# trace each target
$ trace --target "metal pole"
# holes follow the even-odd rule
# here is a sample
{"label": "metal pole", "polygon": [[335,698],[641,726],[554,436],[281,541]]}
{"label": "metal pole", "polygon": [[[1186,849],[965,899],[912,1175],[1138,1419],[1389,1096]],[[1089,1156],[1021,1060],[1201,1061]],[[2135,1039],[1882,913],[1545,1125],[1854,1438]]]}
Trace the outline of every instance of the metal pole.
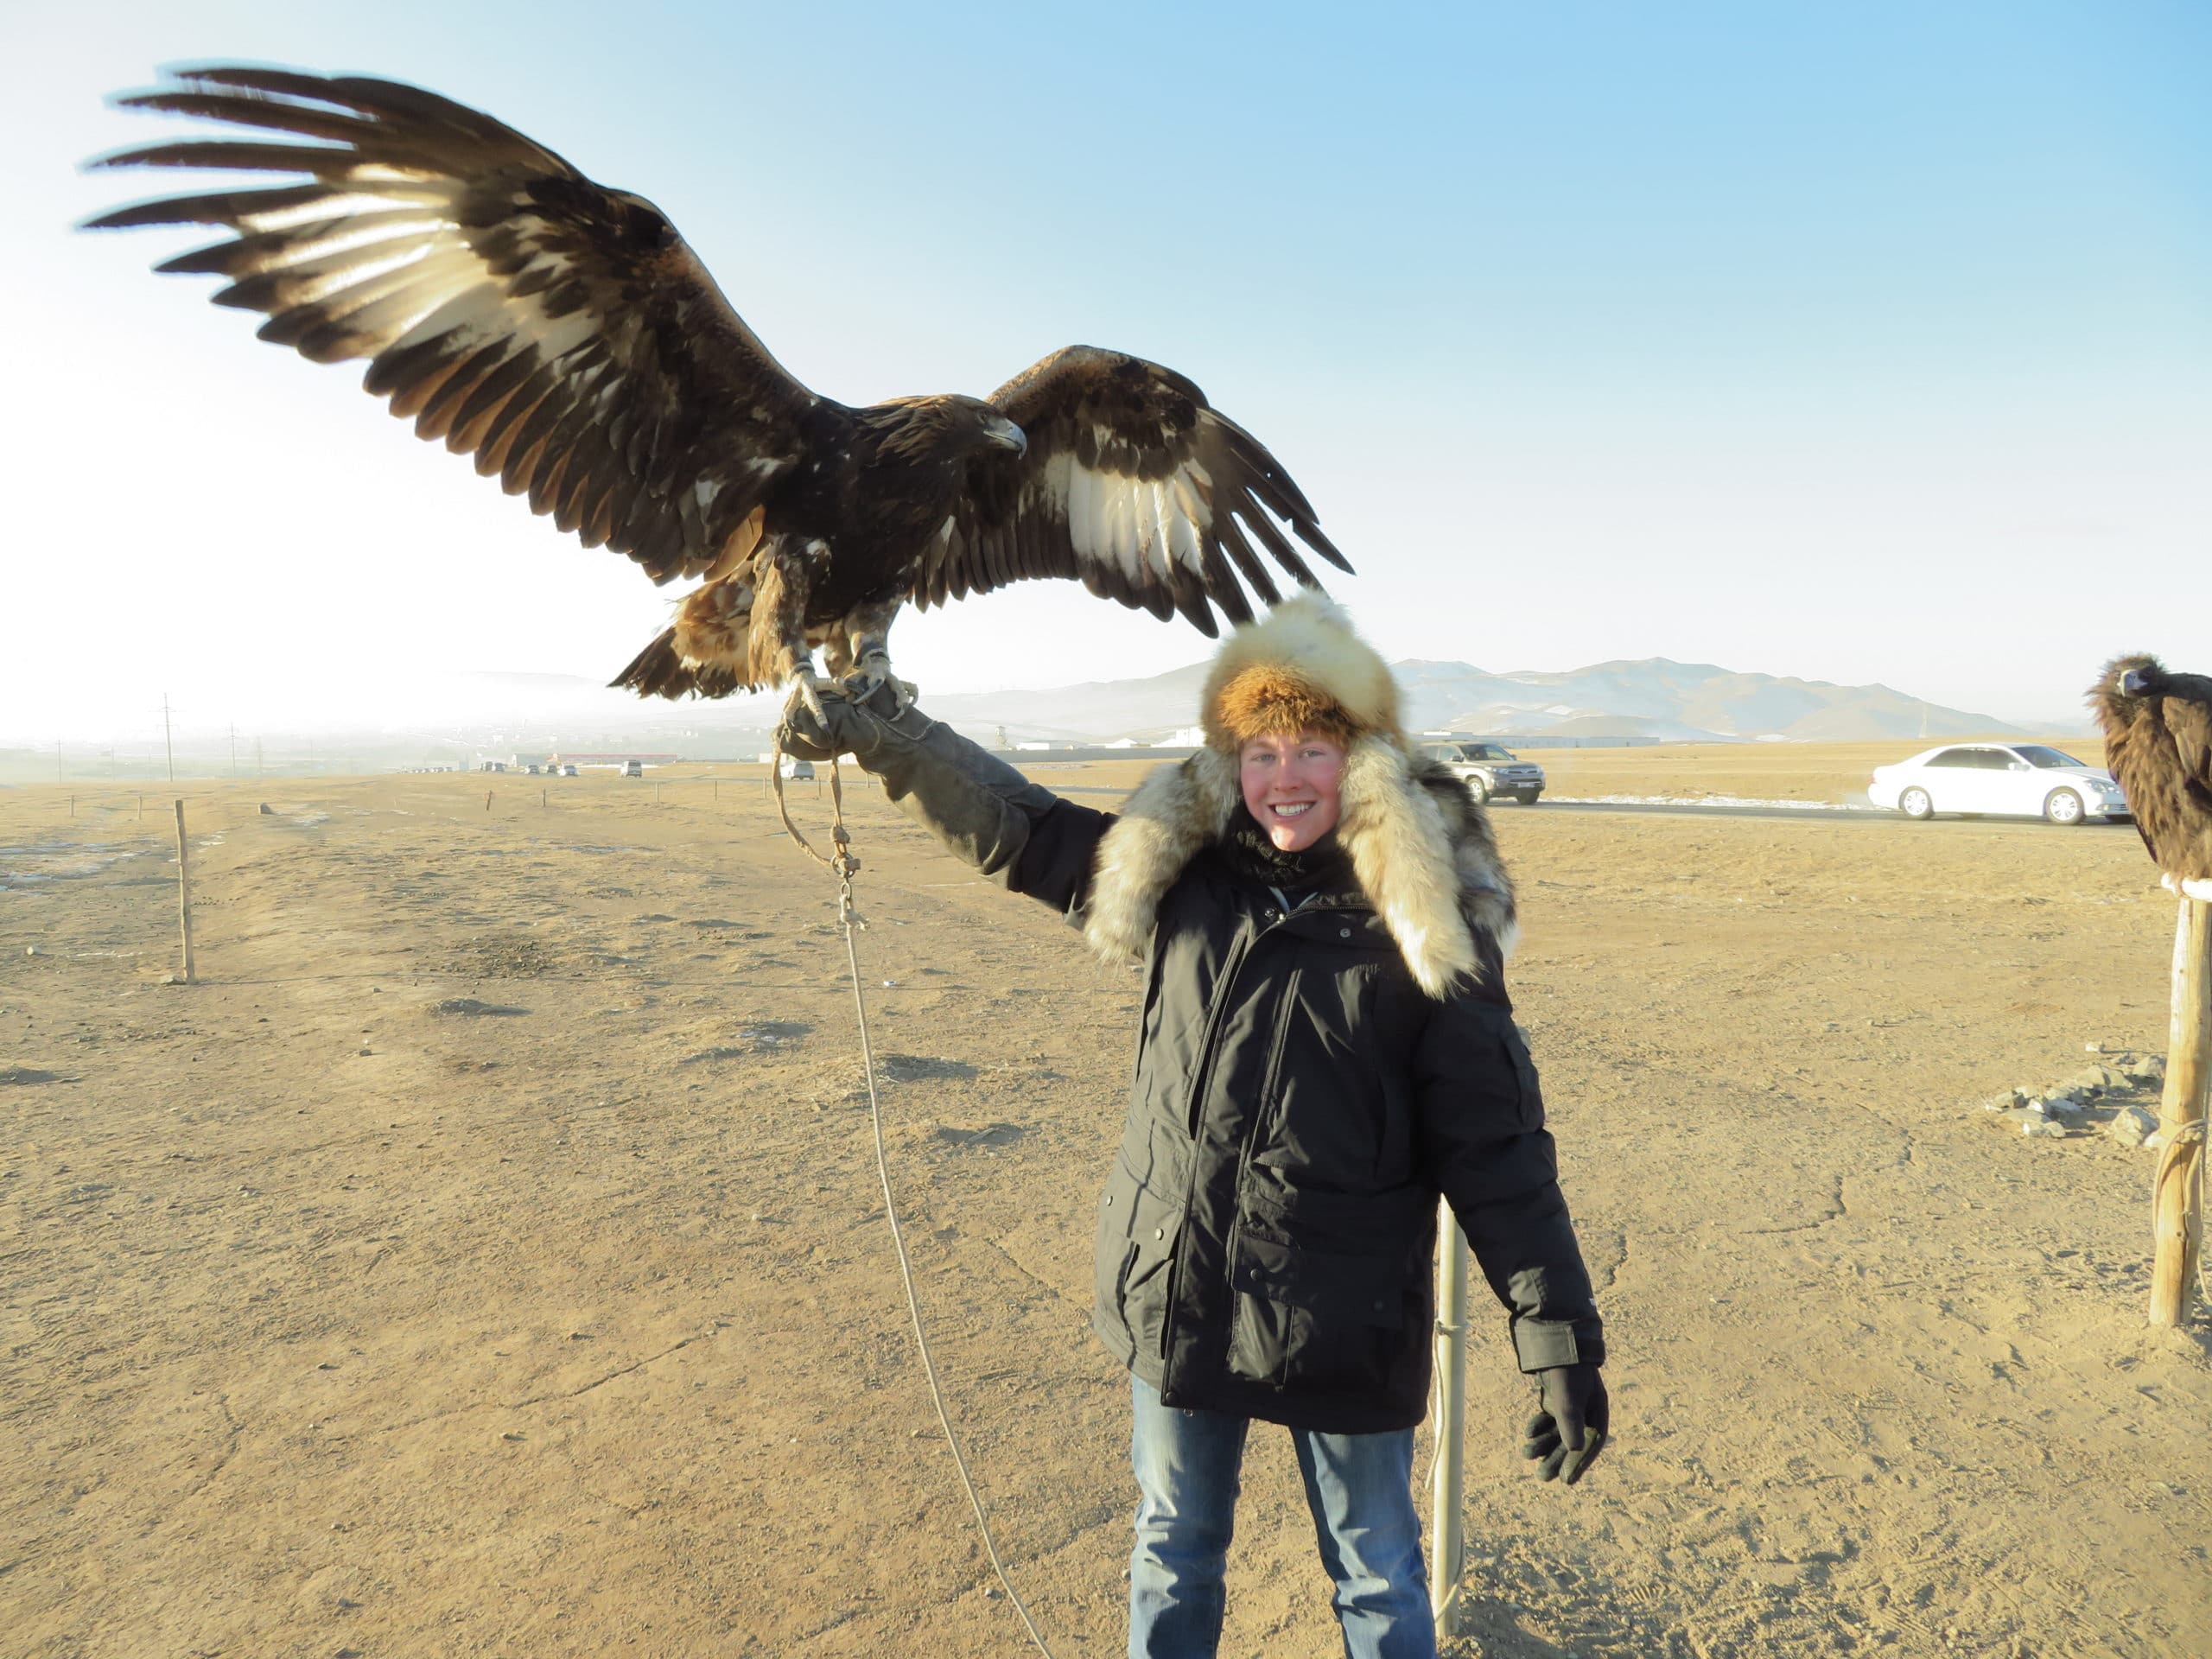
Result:
{"label": "metal pole", "polygon": [[1433,1483],[1431,1529],[1430,1599],[1439,1643],[1456,1635],[1461,1601],[1461,1580],[1465,1553],[1462,1507],[1465,1357],[1465,1306],[1469,1274],[1469,1243],[1446,1204],[1440,1201],[1440,1247],[1437,1268]]}

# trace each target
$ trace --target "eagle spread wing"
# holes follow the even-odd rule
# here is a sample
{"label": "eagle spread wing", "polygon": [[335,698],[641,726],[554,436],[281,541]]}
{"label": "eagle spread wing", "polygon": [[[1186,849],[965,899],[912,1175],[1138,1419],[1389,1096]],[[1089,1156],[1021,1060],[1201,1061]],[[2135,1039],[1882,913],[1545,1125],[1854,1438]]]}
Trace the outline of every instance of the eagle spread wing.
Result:
{"label": "eagle spread wing", "polygon": [[1277,518],[1313,550],[1345,571],[1352,569],[1320,530],[1307,499],[1263,444],[1210,406],[1198,385],[1170,370],[1123,353],[1073,346],[1039,361],[988,398],[1028,436],[1026,455],[982,455],[971,465],[963,498],[925,550],[912,586],[913,601],[925,607],[1031,577],[1078,578],[1090,592],[1166,618],[1179,612],[1209,637],[1217,633],[1213,605],[1237,622],[1251,620],[1251,606],[1236,573],[1268,604],[1280,595],[1255,540],[1300,584],[1319,585]]}
{"label": "eagle spread wing", "polygon": [[123,106],[200,117],[283,136],[152,143],[96,163],[305,175],[305,181],[164,198],[101,215],[88,229],[194,223],[227,226],[236,237],[168,261],[159,269],[229,277],[216,302],[265,313],[260,336],[321,362],[366,359],[365,385],[429,440],[440,438],[565,530],[628,555],[658,582],[709,570],[774,483],[803,459],[807,436],[846,411],[819,399],[779,365],[739,316],[661,212],[639,196],[596,185],[559,156],[483,113],[399,82],[252,68],[206,67],[178,73],[178,86],[122,99]]}

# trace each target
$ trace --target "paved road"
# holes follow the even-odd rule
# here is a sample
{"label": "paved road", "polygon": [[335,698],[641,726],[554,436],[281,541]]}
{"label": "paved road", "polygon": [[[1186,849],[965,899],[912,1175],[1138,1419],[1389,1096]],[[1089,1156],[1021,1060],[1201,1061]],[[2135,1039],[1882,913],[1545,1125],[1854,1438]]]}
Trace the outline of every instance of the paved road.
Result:
{"label": "paved road", "polygon": [[[1822,823],[1881,821],[1904,822],[1896,813],[1868,806],[1808,810],[1747,804],[1693,804],[1669,803],[1618,803],[1546,799],[1535,809],[1548,812],[1588,812],[1642,814],[1702,817],[1726,817]],[[1518,802],[1506,802],[1502,807],[1519,810]]]}
{"label": "paved road", "polygon": [[[2055,828],[2037,818],[1940,817],[1921,823],[1911,821],[1891,810],[1868,806],[1807,810],[1750,805],[1604,803],[1547,799],[1535,810],[1550,812],[1589,812],[1637,813],[1703,817],[1732,817],[1814,823],[1885,823],[1902,831],[1929,833],[1966,827],[2047,833]],[[2127,828],[2129,819],[2093,820],[2081,827],[2088,830]],[[1508,803],[1509,807],[1520,810],[1518,803]]]}
{"label": "paved road", "polygon": [[[1715,818],[1744,818],[1803,823],[1882,823],[1920,833],[1937,833],[1964,825],[2046,833],[2052,828],[2038,820],[2018,819],[1939,817],[1926,823],[1914,823],[1891,810],[1866,806],[1806,810],[1752,805],[1587,802],[1547,798],[1532,809],[1510,799],[1491,803],[1495,809],[1504,813],[1524,811],[1632,814]],[[1061,794],[1124,797],[1128,790],[1107,785],[1049,785]],[[2127,819],[2084,826],[2089,829],[2126,827]]]}

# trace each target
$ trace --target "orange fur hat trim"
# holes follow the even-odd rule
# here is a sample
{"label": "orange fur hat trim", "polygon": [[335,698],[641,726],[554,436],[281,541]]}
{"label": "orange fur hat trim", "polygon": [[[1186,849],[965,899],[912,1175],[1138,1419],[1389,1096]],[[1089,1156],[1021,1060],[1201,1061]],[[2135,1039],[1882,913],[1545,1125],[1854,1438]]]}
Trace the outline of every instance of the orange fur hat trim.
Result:
{"label": "orange fur hat trim", "polygon": [[1344,611],[1321,594],[1307,593],[1287,598],[1262,619],[1236,629],[1223,645],[1210,671],[1202,700],[1202,718],[1209,746],[1230,753],[1255,738],[1319,732],[1347,745],[1370,734],[1403,746],[1397,687],[1382,658],[1357,635]]}
{"label": "orange fur hat trim", "polygon": [[1229,746],[1240,747],[1255,738],[1272,736],[1295,737],[1306,733],[1319,733],[1347,745],[1358,733],[1344,708],[1283,664],[1267,664],[1248,667],[1224,685],[1214,706],[1214,722],[1229,740]]}

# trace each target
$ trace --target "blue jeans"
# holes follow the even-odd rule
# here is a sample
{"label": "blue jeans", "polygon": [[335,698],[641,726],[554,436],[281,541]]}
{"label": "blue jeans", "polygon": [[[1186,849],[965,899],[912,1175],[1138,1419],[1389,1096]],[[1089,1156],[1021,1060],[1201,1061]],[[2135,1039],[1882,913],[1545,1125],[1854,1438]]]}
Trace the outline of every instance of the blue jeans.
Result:
{"label": "blue jeans", "polygon": [[[1212,1659],[1225,1613],[1224,1576],[1249,1419],[1217,1413],[1165,1408],[1153,1387],[1133,1376],[1132,1463],[1141,1492],[1130,1567],[1130,1659]],[[1333,1600],[1348,1659],[1434,1659],[1434,1631],[1410,1480],[1414,1439],[1411,1430],[1367,1434],[1332,1434],[1294,1429],[1292,1436],[1322,1560],[1336,1585]]]}

